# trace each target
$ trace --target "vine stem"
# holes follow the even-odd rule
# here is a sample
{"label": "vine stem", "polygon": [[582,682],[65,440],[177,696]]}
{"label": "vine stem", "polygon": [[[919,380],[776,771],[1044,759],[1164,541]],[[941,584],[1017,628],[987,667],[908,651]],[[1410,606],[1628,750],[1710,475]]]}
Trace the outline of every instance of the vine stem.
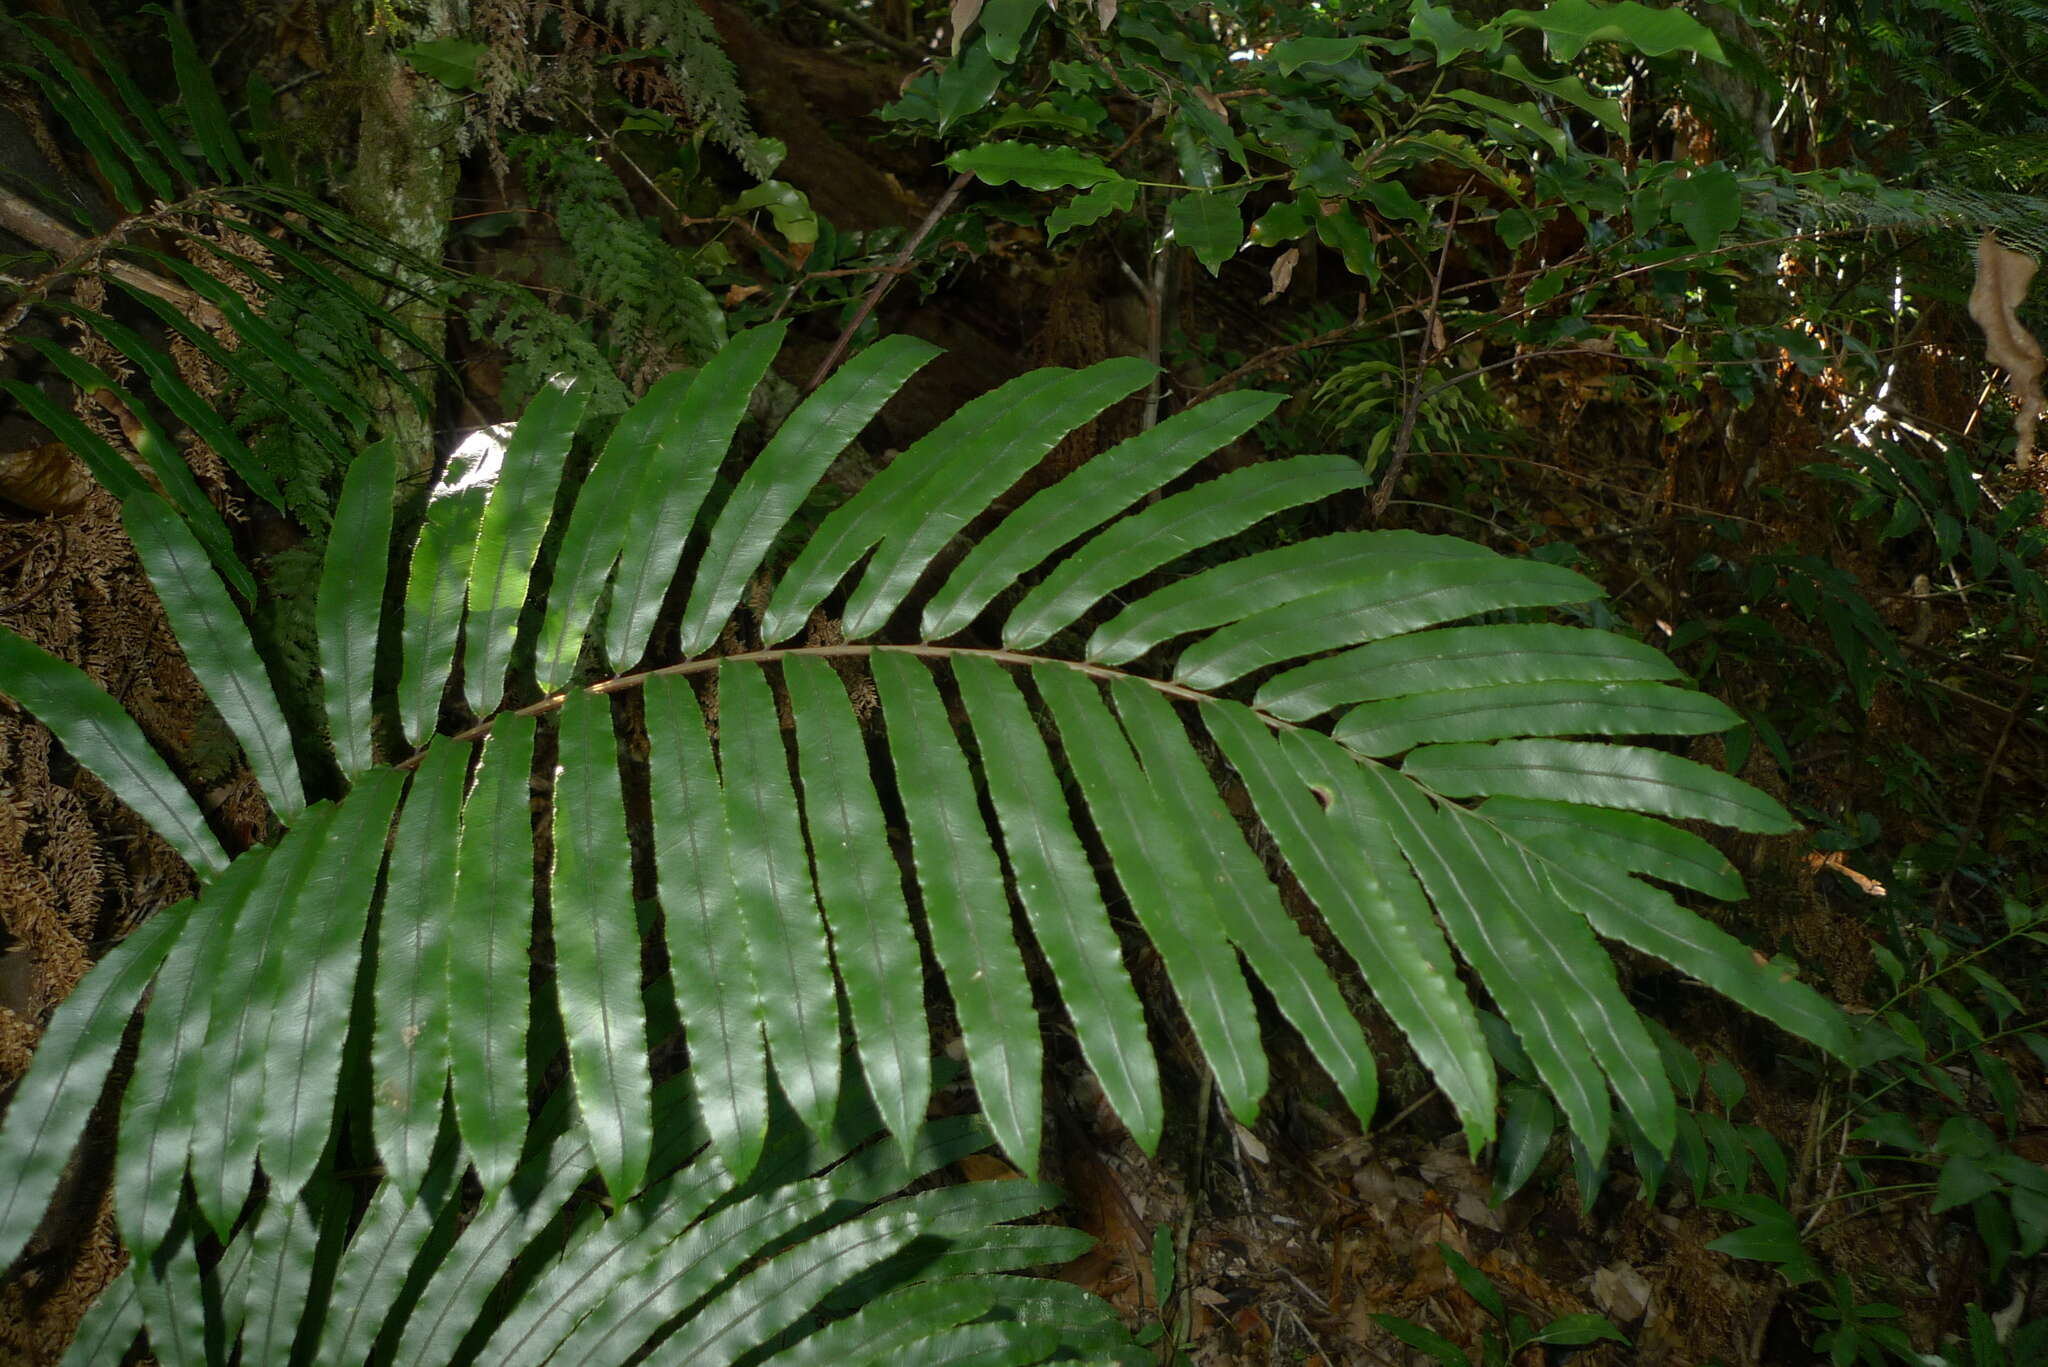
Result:
{"label": "vine stem", "polygon": [[[559,709],[572,693],[610,694],[641,687],[653,677],[688,676],[709,673],[726,663],[766,664],[794,658],[865,659],[877,653],[900,653],[927,659],[949,660],[964,655],[1016,666],[1055,665],[1104,681],[1126,680],[1140,683],[1174,700],[1202,704],[1222,701],[1215,696],[1174,683],[1095,664],[1049,658],[1004,649],[918,644],[851,644],[761,649],[732,655],[700,657],[668,666],[617,676],[581,689],[562,689],[530,704],[498,714],[452,736],[453,741],[466,743],[488,737],[500,716],[538,716]],[[1255,707],[1252,713],[1273,730],[1297,730],[1301,727]],[[397,764],[400,769],[412,769],[424,759],[424,749]]]}

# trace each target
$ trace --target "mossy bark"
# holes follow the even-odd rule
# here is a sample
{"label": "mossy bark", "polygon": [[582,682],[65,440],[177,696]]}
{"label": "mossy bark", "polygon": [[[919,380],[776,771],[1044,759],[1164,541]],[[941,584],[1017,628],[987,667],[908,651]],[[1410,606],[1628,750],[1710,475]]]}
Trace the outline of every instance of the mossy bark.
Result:
{"label": "mossy bark", "polygon": [[[463,95],[416,71],[400,53],[411,44],[462,35],[469,21],[469,0],[424,0],[397,13],[377,0],[369,29],[351,5],[333,22],[331,47],[361,96],[353,166],[341,190],[344,206],[367,226],[391,239],[423,262],[438,265],[443,258],[460,164],[459,136],[465,116]],[[428,349],[423,357],[399,337],[387,336],[380,345],[431,396],[433,367],[440,362],[446,339],[445,291],[429,270],[401,265],[393,274],[399,285],[365,282]],[[379,376],[368,391],[379,433],[395,441],[401,480],[432,470],[436,459],[432,411],[389,376]]]}

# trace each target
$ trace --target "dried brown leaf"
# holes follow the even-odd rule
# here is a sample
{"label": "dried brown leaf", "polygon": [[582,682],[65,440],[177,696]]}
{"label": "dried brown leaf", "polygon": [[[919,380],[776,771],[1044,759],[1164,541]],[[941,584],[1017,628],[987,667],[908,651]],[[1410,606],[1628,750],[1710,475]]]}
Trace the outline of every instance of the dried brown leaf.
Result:
{"label": "dried brown leaf", "polygon": [[2048,363],[2040,343],[2020,322],[2017,311],[2039,266],[2031,257],[2000,244],[1993,233],[1986,232],[1976,250],[1977,274],[1968,305],[1970,314],[1986,334],[1986,359],[2008,372],[2008,388],[2018,407],[2015,465],[2024,469],[2034,462],[2034,442],[2038,419],[2045,402],[2041,380]]}
{"label": "dried brown leaf", "polygon": [[1289,288],[1294,271],[1300,259],[1300,248],[1291,247],[1275,259],[1270,269],[1271,291],[1261,300],[1261,304],[1270,304]]}
{"label": "dried brown leaf", "polygon": [[952,0],[949,13],[951,37],[951,53],[957,57],[965,33],[978,17],[983,7],[983,0]]}
{"label": "dried brown leaf", "polygon": [[0,454],[0,497],[34,513],[59,516],[76,510],[89,498],[95,486],[84,468],[62,443],[53,442],[34,447]]}

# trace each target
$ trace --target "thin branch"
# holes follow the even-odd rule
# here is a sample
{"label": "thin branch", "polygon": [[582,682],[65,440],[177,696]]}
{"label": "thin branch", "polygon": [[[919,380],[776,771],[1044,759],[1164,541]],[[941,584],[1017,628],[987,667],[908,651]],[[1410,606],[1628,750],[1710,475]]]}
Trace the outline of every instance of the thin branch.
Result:
{"label": "thin branch", "polygon": [[1453,199],[1449,210],[1444,242],[1432,277],[1429,303],[1424,310],[1424,328],[1417,377],[1404,406],[1399,426],[1390,449],[1388,462],[1370,504],[1370,521],[1376,525],[1383,516],[1404,467],[1421,405],[1433,389],[1425,383],[1429,368],[1443,351],[1443,328],[1439,308],[1450,248],[1456,240],[1455,230],[1465,188],[1461,187]]}
{"label": "thin branch", "polygon": [[911,61],[922,64],[933,55],[887,33],[850,10],[828,0],[798,0],[799,4],[825,17],[846,25],[871,41]]}
{"label": "thin branch", "polygon": [[1393,308],[1371,319],[1364,317],[1365,294],[1360,293],[1358,313],[1351,322],[1305,339],[1268,348],[1198,391],[1188,401],[1189,408],[1235,386],[1238,381],[1251,374],[1301,352],[1337,344],[1348,339],[1364,327],[1389,321],[1401,311]]}
{"label": "thin branch", "polygon": [[1962,859],[1979,834],[1989,793],[2014,732],[2020,721],[2035,705],[2035,673],[2048,640],[2037,646],[2021,676],[2020,694],[2006,713],[2002,727],[1986,762],[1969,818],[1957,839],[1950,864],[1945,872],[1933,903],[1934,916],[1932,929],[1939,934],[1944,911],[1951,906],[1953,880]]}
{"label": "thin branch", "polygon": [[855,316],[842,331],[804,389],[806,395],[817,389],[841,360],[851,340],[903,273],[900,268],[907,266],[925,239],[952,205],[974,174],[963,170],[954,179],[892,261],[889,269],[868,292]]}

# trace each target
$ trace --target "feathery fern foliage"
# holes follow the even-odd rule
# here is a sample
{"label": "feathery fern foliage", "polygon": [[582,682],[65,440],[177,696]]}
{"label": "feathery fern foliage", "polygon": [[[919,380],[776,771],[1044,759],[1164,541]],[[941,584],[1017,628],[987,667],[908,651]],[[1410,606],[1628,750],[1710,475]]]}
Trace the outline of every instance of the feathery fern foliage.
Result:
{"label": "feathery fern foliage", "polygon": [[[167,495],[207,548],[214,566],[246,599],[255,597],[255,582],[235,554],[227,526],[169,433],[182,425],[256,497],[316,528],[326,520],[325,478],[345,467],[363,439],[371,416],[358,395],[361,377],[379,369],[424,413],[429,401],[402,362],[378,347],[388,337],[423,355],[419,341],[394,315],[363,296],[346,276],[389,282],[394,267],[435,274],[317,198],[260,179],[190,34],[176,16],[152,6],[162,22],[181,101],[161,110],[108,52],[96,45],[97,72],[82,71],[51,36],[61,28],[0,15],[0,34],[35,55],[26,71],[114,197],[112,223],[91,222],[47,186],[18,184],[7,189],[34,210],[16,215],[48,263],[6,300],[4,332],[33,308],[55,316],[78,337],[93,339],[107,363],[38,336],[23,338],[52,368],[121,417],[133,454],[121,450],[31,384],[5,379],[0,388],[62,441],[103,487],[123,498],[150,488]],[[236,395],[232,421],[210,398],[221,391]],[[189,142],[170,126],[175,118],[189,128]],[[160,323],[162,342],[143,331]]]}
{"label": "feathery fern foliage", "polygon": [[[1596,1162],[1614,1133],[1613,1093],[1632,1139],[1668,1152],[1675,1126],[1671,1085],[1599,937],[1640,948],[1837,1054],[1850,1047],[1842,1015],[1638,874],[1724,898],[1741,884],[1713,848],[1659,816],[1779,833],[1793,824],[1768,796],[1662,749],[1568,738],[1716,732],[1734,720],[1654,651],[1610,633],[1517,619],[1598,593],[1575,572],[1403,530],[1344,533],[1234,556],[1230,538],[1269,516],[1359,488],[1355,461],[1314,454],[1250,467],[1144,502],[1274,409],[1279,396],[1238,392],[1178,414],[1023,501],[969,547],[959,537],[1071,430],[1147,382],[1141,361],[1033,372],[964,407],[827,516],[783,565],[775,549],[827,467],[934,349],[902,336],[869,347],[802,403],[743,470],[726,450],[783,331],[741,333],[698,373],[670,375],[623,417],[572,503],[540,596],[535,570],[586,390],[558,382],[535,399],[497,459],[443,477],[407,563],[401,620],[382,622],[395,462],[385,446],[364,452],[345,482],[319,596],[325,710],[346,797],[309,804],[278,705],[225,588],[178,512],[148,490],[129,496],[127,523],[180,639],[290,834],[233,860],[133,724],[76,670],[0,633],[0,688],[34,713],[212,880],[202,898],[161,915],[96,968],[54,1021],[0,1132],[0,1259],[20,1250],[49,1200],[135,1005],[155,979],[117,1153],[122,1230],[140,1257],[236,1233],[260,1166],[293,1278],[307,1265],[346,1222],[320,1204],[363,1095],[393,1218],[421,1221],[458,1144],[491,1208],[522,1193],[534,1152],[568,1144],[620,1202],[672,1176],[679,1144],[661,1098],[699,1114],[712,1157],[686,1183],[762,1181],[779,1099],[822,1144],[860,1085],[903,1155],[921,1152],[932,1072],[921,932],[950,993],[979,1100],[998,1143],[1028,1173],[1037,1167],[1042,1027],[1019,939],[1028,925],[1109,1100],[1148,1150],[1162,1131],[1159,1072],[1111,910],[1126,911],[1159,954],[1224,1101],[1249,1121],[1268,1085],[1250,969],[1365,1121],[1378,1103],[1374,1060],[1359,1024],[1286,899],[1298,887],[1452,1102],[1475,1151],[1495,1135],[1495,1064],[1467,981],[1490,995]],[[648,1043],[673,1013],[690,1047],[682,1081],[657,1086]],[[664,1270],[696,1262],[683,1219],[657,1235],[616,1229]],[[565,1053],[574,1114],[528,1124],[556,1055]],[[484,722],[456,735],[434,735],[452,688]],[[664,942],[671,973],[642,993],[643,932]],[[1191,551],[1212,563],[1154,588]],[[669,1323],[691,1303],[671,1295],[649,1325]]]}

